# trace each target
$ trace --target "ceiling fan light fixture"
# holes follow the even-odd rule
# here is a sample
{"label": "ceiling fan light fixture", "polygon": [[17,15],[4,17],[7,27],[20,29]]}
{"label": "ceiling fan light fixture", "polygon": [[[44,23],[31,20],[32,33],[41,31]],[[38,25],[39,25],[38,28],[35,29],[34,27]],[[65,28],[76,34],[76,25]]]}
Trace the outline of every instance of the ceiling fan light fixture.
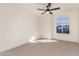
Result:
{"label": "ceiling fan light fixture", "polygon": [[50,12],[45,12],[48,13]]}
{"label": "ceiling fan light fixture", "polygon": [[41,15],[45,13],[50,13],[51,15],[54,14],[50,11],[59,10],[60,8],[61,7],[52,8],[51,10],[50,6],[51,8],[51,3],[48,3],[47,7],[46,5],[46,9],[36,9],[39,10],[44,11]]}

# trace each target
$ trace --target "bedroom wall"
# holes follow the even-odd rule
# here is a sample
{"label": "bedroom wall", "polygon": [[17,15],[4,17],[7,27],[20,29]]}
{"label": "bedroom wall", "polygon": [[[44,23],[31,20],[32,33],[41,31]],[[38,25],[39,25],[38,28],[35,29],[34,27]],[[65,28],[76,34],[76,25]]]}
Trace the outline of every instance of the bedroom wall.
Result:
{"label": "bedroom wall", "polygon": [[[77,22],[79,26],[79,12],[79,10],[77,10],[77,16],[78,20],[77,18],[78,22]],[[78,43],[79,41],[79,27],[78,25],[77,28],[78,26]]]}
{"label": "bedroom wall", "polygon": [[51,39],[52,36],[50,35],[52,35],[51,32],[52,34],[51,29],[51,20],[52,18],[50,14],[43,14],[45,15],[41,15],[40,24],[40,38],[46,38]]}
{"label": "bedroom wall", "polygon": [[[78,42],[79,42],[78,37],[78,27],[79,29],[78,24],[78,20],[79,22],[78,18],[79,18],[78,16],[79,14],[77,10],[73,10],[71,11],[61,12],[56,14],[55,12],[54,15],[50,16],[52,15],[46,14],[42,15],[41,19],[40,23],[41,21],[40,25],[41,23],[41,33],[40,31],[41,35],[41,38],[45,38],[54,39],[67,41]],[[58,16],[62,16],[60,15],[65,15],[69,17],[70,25],[70,34],[62,34],[56,33],[56,20]]]}
{"label": "bedroom wall", "polygon": [[[78,37],[78,20],[77,11],[73,10],[74,11],[70,11],[62,13],[57,14],[54,16],[53,27],[53,39],[63,40],[68,41],[79,42]],[[56,33],[56,22],[57,16],[61,16],[59,15],[65,15],[69,17],[70,25],[70,34],[62,34]]]}
{"label": "bedroom wall", "polygon": [[28,8],[32,6],[33,8],[33,4],[27,4],[29,5],[23,4],[0,4],[0,52],[13,48],[23,44],[29,42],[31,38],[32,40],[33,36],[35,38],[39,38],[38,31],[39,33],[38,28],[38,22],[39,16],[32,12],[31,9]]}

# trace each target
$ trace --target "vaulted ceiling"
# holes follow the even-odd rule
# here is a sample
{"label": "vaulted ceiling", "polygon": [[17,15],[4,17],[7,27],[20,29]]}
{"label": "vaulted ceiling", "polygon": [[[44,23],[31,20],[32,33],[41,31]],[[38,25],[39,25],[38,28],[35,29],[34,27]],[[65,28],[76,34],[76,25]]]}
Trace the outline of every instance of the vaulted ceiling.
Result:
{"label": "vaulted ceiling", "polygon": [[[6,8],[6,12],[8,10],[12,11],[11,10],[19,11],[23,11],[32,13],[39,14],[43,12],[44,11],[40,11],[36,9],[38,8],[45,9],[47,4],[48,3],[8,3],[10,4],[6,3],[1,3],[0,6],[0,10],[4,11]],[[51,9],[52,8],[61,7],[61,9],[60,10],[52,11],[53,12],[61,12],[74,10],[78,10],[79,8],[79,3],[52,3]]]}
{"label": "vaulted ceiling", "polygon": [[[55,13],[56,12],[63,12],[75,10],[79,10],[79,3],[52,3],[51,8],[61,7],[61,9],[59,10],[53,11],[51,11]],[[44,7],[48,4],[46,3],[39,3],[41,4],[37,4],[41,6],[41,8],[46,8]],[[39,7],[38,6],[38,8],[39,8]]]}

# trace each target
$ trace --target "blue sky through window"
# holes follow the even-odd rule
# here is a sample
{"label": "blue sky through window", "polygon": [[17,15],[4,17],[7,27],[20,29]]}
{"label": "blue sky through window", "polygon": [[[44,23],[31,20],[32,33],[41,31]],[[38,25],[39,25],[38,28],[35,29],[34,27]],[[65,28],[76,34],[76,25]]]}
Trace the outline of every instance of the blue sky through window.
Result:
{"label": "blue sky through window", "polygon": [[60,25],[68,25],[69,23],[69,17],[67,16],[58,16],[57,19],[57,23],[55,24]]}

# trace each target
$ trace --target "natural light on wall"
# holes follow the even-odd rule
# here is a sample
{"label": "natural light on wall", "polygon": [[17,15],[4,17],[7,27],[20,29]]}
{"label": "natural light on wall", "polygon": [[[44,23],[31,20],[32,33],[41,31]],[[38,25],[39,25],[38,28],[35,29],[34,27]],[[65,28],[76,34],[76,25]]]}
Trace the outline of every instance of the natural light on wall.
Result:
{"label": "natural light on wall", "polygon": [[35,40],[35,36],[32,36],[32,37],[29,42],[37,42]]}
{"label": "natural light on wall", "polygon": [[29,42],[32,43],[36,43],[43,42],[41,43],[52,42],[59,42],[57,40],[53,40],[47,39],[37,39],[37,41],[34,35],[30,40]]}

